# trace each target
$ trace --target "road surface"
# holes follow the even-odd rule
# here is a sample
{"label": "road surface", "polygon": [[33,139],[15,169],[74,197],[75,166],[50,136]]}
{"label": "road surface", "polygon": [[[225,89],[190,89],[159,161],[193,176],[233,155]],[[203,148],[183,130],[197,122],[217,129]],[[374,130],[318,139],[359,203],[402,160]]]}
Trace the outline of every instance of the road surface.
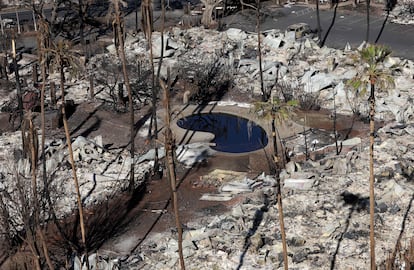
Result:
{"label": "road surface", "polygon": [[[359,13],[346,11],[338,7],[335,23],[327,39],[326,46],[340,49],[344,48],[347,42],[354,48],[358,47],[365,39],[366,31],[366,15]],[[302,22],[308,23],[313,29],[317,29],[317,20],[315,8],[310,6],[293,6],[289,7],[278,7],[270,8],[272,14],[277,15],[266,16],[261,26],[262,31],[273,29],[283,29],[292,24]],[[391,23],[388,21],[380,38],[378,43],[389,46],[393,52],[391,55],[414,60],[414,25],[403,25]],[[385,16],[370,15],[370,27],[369,42],[373,44],[376,39],[385,18]],[[322,39],[330,25],[333,15],[333,9],[324,8],[320,13],[320,18],[322,30]],[[239,21],[226,19],[226,28],[231,27],[238,27],[248,31],[256,31],[255,24],[244,24]]]}

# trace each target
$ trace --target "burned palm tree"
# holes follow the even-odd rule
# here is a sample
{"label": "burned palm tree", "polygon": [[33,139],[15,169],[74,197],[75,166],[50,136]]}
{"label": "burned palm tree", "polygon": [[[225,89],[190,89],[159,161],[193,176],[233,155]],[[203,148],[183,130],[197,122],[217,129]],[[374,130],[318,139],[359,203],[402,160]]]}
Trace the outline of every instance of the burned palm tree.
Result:
{"label": "burned palm tree", "polygon": [[288,269],[287,246],[285,229],[284,222],[284,218],[282,201],[281,186],[280,178],[279,174],[281,170],[284,166],[284,159],[279,156],[285,156],[284,151],[278,151],[278,138],[277,133],[276,122],[280,122],[293,114],[293,109],[298,105],[297,101],[292,100],[285,102],[275,98],[273,98],[266,102],[259,102],[255,103],[255,112],[260,113],[263,117],[270,118],[272,131],[273,151],[273,168],[272,170],[277,180],[276,192],[277,194],[277,201],[279,216],[280,228],[282,239],[283,252],[284,268],[286,270]]}
{"label": "burned palm tree", "polygon": [[372,270],[376,269],[375,252],[375,223],[374,217],[375,213],[374,174],[374,150],[375,128],[375,95],[376,85],[381,90],[386,90],[394,86],[394,82],[393,77],[389,74],[389,70],[382,65],[385,59],[391,54],[391,50],[385,46],[377,45],[370,45],[360,50],[359,59],[361,63],[361,68],[355,77],[349,81],[349,85],[360,95],[369,95],[368,101],[369,99],[370,109],[369,113],[370,125],[370,146],[369,179],[370,201],[370,252],[371,268]]}
{"label": "burned palm tree", "polygon": [[[61,236],[65,239],[66,243],[69,243],[73,245],[67,235],[64,233],[60,223],[53,209],[53,203],[50,194],[50,184],[48,181],[46,164],[45,143],[46,132],[45,125],[46,121],[45,116],[45,89],[47,82],[47,67],[48,53],[51,58],[50,45],[51,34],[49,24],[43,16],[42,7],[38,9],[33,8],[38,17],[37,24],[37,30],[38,62],[40,67],[41,73],[40,96],[41,118],[41,139],[40,148],[42,160],[42,175],[44,200],[45,198],[51,211],[49,213],[53,218],[53,220]],[[45,239],[43,228],[40,227],[38,231],[39,237],[42,244],[43,253],[47,262],[49,269],[53,269],[53,265],[49,256],[48,246]],[[52,105],[56,105],[56,102],[53,103],[53,98],[51,95],[52,101]]]}
{"label": "burned palm tree", "polygon": [[[49,28],[46,21],[41,15],[38,25],[38,33],[37,37],[38,45],[38,61],[40,64],[42,81],[41,90],[41,134],[41,154],[43,158],[42,167],[42,177],[44,188],[48,187],[47,180],[45,146],[45,135],[46,131],[45,126],[45,96],[46,66],[44,52],[45,48],[49,45]],[[45,256],[49,269],[54,269],[53,265],[49,256],[48,246],[45,239],[43,230],[39,225],[38,232],[42,244],[44,256]],[[33,174],[32,178],[35,185],[33,186],[34,192],[33,198],[34,202],[34,207],[39,210],[35,212],[35,216],[36,220],[40,223],[39,213],[40,209],[37,197],[34,195],[37,193],[36,182],[36,174]],[[32,137],[31,135],[33,144],[32,149],[32,159],[37,159],[37,156],[34,150],[35,143],[33,142],[37,141],[34,135],[33,125],[32,122],[30,126]],[[32,165],[32,170],[36,170],[37,166],[33,167]],[[41,10],[43,9],[43,5],[40,6]]]}
{"label": "burned palm tree", "polygon": [[32,253],[34,259],[34,263],[37,270],[41,269],[40,253],[38,249],[39,246],[36,240],[37,236],[40,232],[40,213],[38,197],[37,190],[37,177],[38,147],[38,142],[37,131],[34,126],[33,122],[32,115],[30,108],[28,108],[25,113],[24,117],[21,124],[21,128],[23,148],[23,152],[25,157],[30,161],[31,173],[31,188],[32,194],[30,203],[33,209],[34,221],[32,225],[28,222],[25,222],[25,229],[27,232],[26,240]]}

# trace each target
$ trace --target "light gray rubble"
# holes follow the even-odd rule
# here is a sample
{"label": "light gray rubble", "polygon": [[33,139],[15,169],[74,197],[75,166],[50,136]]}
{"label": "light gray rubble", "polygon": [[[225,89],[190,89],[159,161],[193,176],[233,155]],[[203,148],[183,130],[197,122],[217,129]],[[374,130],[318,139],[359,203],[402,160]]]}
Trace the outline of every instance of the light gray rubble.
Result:
{"label": "light gray rubble", "polygon": [[[292,269],[329,269],[333,261],[336,269],[365,269],[369,266],[368,163],[368,148],[366,139],[352,144],[350,150],[337,156],[327,156],[320,160],[290,163],[281,174],[283,189],[285,222],[289,251],[289,263]],[[282,249],[274,187],[277,181],[270,176],[263,175],[256,179],[243,179],[240,183],[223,186],[224,190],[233,188],[241,192],[241,202],[230,206],[229,212],[218,216],[208,216],[185,224],[184,239],[184,255],[188,269],[236,269],[240,265],[242,269],[282,269],[281,255]],[[377,117],[389,123],[378,131],[375,143],[376,207],[376,249],[378,262],[382,262],[393,248],[404,223],[403,241],[414,235],[414,224],[411,203],[414,192],[413,142],[414,124],[413,118],[414,62],[393,56],[387,64],[395,79],[396,88],[377,93]],[[274,93],[279,86],[285,87],[294,98],[306,93],[315,97],[323,108],[332,109],[335,101],[337,113],[351,114],[356,111],[366,115],[368,106],[366,100],[357,100],[345,82],[354,76],[357,64],[352,58],[356,52],[344,44],[344,51],[324,47],[320,49],[312,39],[296,41],[278,30],[262,33],[263,47],[263,71],[265,87]],[[234,29],[221,32],[199,28],[186,29],[174,28],[165,34],[167,40],[161,74],[165,77],[169,66],[173,75],[177,74],[180,62],[200,64],[216,58],[232,72],[235,87],[245,95],[258,97],[261,93],[259,79],[259,62],[257,56],[257,35]],[[82,196],[87,204],[100,201],[113,192],[124,188],[127,183],[129,159],[127,152],[114,152],[103,149],[99,138],[92,140],[77,136],[73,140]],[[118,265],[119,269],[178,269],[176,232],[167,232],[151,235],[134,254],[105,254],[105,260]],[[52,157],[47,166],[49,172],[53,174],[62,213],[68,213],[75,205],[73,185],[67,181],[71,176],[66,147],[64,141],[47,141],[47,154]],[[101,84],[95,86],[96,99],[101,102],[114,102],[114,88],[118,79],[107,64],[118,61],[113,47],[109,46],[107,54],[94,56],[89,62],[89,69]],[[1,188],[12,192],[15,188],[9,180],[13,178],[14,162],[9,153],[20,145],[20,133],[4,133],[0,139],[1,156]],[[149,53],[142,34],[133,37],[128,35],[126,40],[128,61],[144,68]],[[78,104],[87,100],[88,76],[73,79],[67,90],[67,98]],[[190,154],[184,160],[195,163],[200,157],[196,150],[205,151],[202,145],[194,146],[181,146]],[[143,177],[151,165],[150,158],[137,158],[137,174]],[[27,162],[20,160],[18,170],[28,178]],[[160,35],[154,34],[154,49],[160,48]],[[9,101],[10,97],[0,100],[0,107]],[[139,78],[133,78],[132,83],[140,83]]]}
{"label": "light gray rubble", "polygon": [[[291,269],[332,269],[366,269],[369,265],[369,159],[367,141],[358,143],[351,151],[336,156],[332,154],[316,161],[307,161],[299,163],[292,162],[281,172],[284,213],[289,255],[289,264]],[[263,175],[251,181],[258,183],[254,188],[241,195],[242,200],[230,206],[228,213],[217,216],[208,216],[184,224],[184,256],[187,268],[210,269],[245,269],[284,269],[281,262],[282,250],[278,211],[275,202],[275,189],[276,181],[272,176]],[[414,123],[404,125],[392,123],[379,130],[375,148],[376,236],[376,246],[377,262],[382,263],[397,243],[397,239],[404,225],[402,237],[403,245],[407,244],[414,231],[414,217],[411,202],[414,195],[413,176],[414,178],[413,155],[414,145],[410,142],[414,128]],[[134,254],[128,257],[125,262],[119,264],[119,269],[178,269],[177,238],[176,231],[153,234]]]}
{"label": "light gray rubble", "polygon": [[[77,176],[79,181],[81,196],[86,207],[90,207],[111,197],[117,192],[124,190],[128,187],[130,160],[128,151],[107,151],[101,146],[102,138],[98,137],[92,140],[79,136],[73,139],[72,145]],[[76,206],[76,195],[66,142],[59,140],[47,140],[45,144],[45,154],[47,158],[46,169],[51,198],[57,211],[57,217],[63,217],[70,213]],[[22,158],[19,148],[21,144],[21,132],[3,134],[0,138],[0,159],[2,163],[0,170],[1,177],[0,184],[1,192],[17,199],[18,186],[21,180],[25,183],[30,182],[31,176],[30,163],[28,159]],[[137,163],[135,173],[138,180],[136,184],[138,186],[144,181],[152,166],[152,162]],[[10,209],[16,219],[17,226],[22,225],[19,211],[12,210],[21,208],[21,201],[14,200],[9,203]],[[41,171],[36,177],[41,180]],[[40,186],[39,191],[44,187]]]}
{"label": "light gray rubble", "polygon": [[410,0],[411,1],[402,1],[402,3],[400,3],[390,12],[390,16],[391,22],[398,24],[414,24],[414,16],[413,18],[414,10],[414,2]]}

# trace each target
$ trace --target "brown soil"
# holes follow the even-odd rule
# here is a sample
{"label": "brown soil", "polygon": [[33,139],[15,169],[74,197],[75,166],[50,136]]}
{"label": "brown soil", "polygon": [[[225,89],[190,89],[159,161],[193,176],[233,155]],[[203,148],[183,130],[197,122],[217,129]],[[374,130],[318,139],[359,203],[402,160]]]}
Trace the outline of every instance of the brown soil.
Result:
{"label": "brown soil", "polygon": [[[336,129],[340,136],[340,138],[345,139],[355,137],[366,137],[368,133],[369,128],[368,124],[362,121],[358,116],[337,114]],[[306,126],[312,128],[330,131],[334,130],[333,122],[334,124],[333,116],[331,112],[327,110],[319,110],[317,111],[298,111],[293,119],[295,122],[303,124],[303,120],[306,115]],[[384,124],[381,122],[376,123],[377,128],[382,126]]]}

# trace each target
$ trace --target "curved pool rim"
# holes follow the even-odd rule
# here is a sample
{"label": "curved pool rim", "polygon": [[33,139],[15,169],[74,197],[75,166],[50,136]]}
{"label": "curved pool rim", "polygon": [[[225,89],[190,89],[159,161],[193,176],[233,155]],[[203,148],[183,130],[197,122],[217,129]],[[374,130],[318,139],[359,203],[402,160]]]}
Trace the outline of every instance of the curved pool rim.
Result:
{"label": "curved pool rim", "polygon": [[[252,117],[245,117],[242,113],[238,114],[222,110],[211,110],[207,111],[203,111],[182,115],[176,119],[176,126],[181,129],[187,132],[189,131],[202,137],[204,137],[204,142],[212,143],[210,148],[218,153],[226,155],[238,155],[249,154],[262,151],[268,147],[270,140],[268,131],[257,121],[252,119]],[[217,140],[222,144],[222,138],[217,136],[217,132],[215,133],[208,130],[187,128],[178,122],[183,119],[188,118],[204,117],[210,115],[214,118],[214,115],[218,115],[218,118],[224,121],[222,116],[228,121],[230,119],[243,129],[246,131],[250,122],[251,126],[252,136],[260,139],[257,143],[249,142],[252,146],[245,147],[242,151],[230,151],[229,148],[234,147],[241,147],[240,144],[232,145],[216,145],[213,143]],[[237,134],[241,136],[250,136],[245,134]],[[239,139],[234,142],[240,142],[240,137]],[[244,107],[239,109],[245,109]],[[242,143],[247,141],[241,141]]]}

